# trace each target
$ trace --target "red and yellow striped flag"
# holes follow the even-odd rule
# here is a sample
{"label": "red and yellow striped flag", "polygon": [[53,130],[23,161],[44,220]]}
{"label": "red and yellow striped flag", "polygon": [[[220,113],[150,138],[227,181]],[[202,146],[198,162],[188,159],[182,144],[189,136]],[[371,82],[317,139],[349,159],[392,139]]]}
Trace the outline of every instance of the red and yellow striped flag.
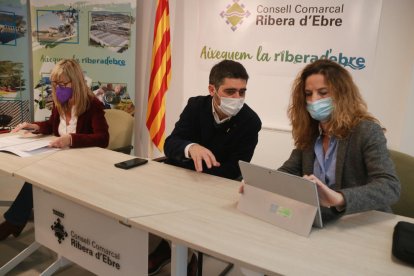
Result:
{"label": "red and yellow striped flag", "polygon": [[162,153],[165,140],[165,96],[168,89],[171,76],[171,60],[170,37],[169,12],[169,5],[168,0],[158,0],[154,28],[154,33],[152,53],[152,58],[150,82],[147,108],[146,125],[149,131],[151,140]]}

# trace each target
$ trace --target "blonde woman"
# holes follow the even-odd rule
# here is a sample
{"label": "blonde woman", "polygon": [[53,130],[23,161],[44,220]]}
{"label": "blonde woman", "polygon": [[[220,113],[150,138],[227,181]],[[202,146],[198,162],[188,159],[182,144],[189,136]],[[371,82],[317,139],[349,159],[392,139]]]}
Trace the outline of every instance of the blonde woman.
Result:
{"label": "blonde woman", "polygon": [[[49,120],[43,122],[25,123],[19,124],[12,132],[16,132],[23,129],[28,129],[39,132],[43,134],[51,134],[57,137],[51,141],[50,146],[58,148],[65,148],[69,147],[73,148],[97,146],[98,147],[107,147],[109,139],[108,126],[104,116],[102,104],[94,95],[88,87],[84,79],[82,69],[76,61],[69,59],[65,59],[56,64],[51,73],[52,90],[52,94],[54,106]],[[4,215],[5,220],[0,226],[0,241],[5,239],[11,234],[16,237],[21,233],[29,218],[33,207],[32,190],[32,184],[25,183],[13,204]]]}
{"label": "blonde woman", "polygon": [[317,184],[320,201],[324,214],[329,216],[338,217],[342,215],[371,210],[378,210],[392,212],[390,206],[399,199],[400,189],[400,184],[395,172],[394,165],[389,156],[383,129],[377,120],[367,111],[367,106],[362,97],[349,72],[337,63],[327,60],[318,60],[308,65],[300,72],[293,85],[290,105],[288,111],[292,126],[292,131],[295,147],[290,157],[278,170],[307,178]]}

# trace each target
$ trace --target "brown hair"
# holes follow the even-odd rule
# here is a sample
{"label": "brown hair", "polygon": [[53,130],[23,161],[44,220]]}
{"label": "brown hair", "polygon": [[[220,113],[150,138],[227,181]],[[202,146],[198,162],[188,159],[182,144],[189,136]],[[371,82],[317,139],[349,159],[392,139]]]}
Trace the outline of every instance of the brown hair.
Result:
{"label": "brown hair", "polygon": [[210,72],[209,79],[209,84],[213,85],[218,90],[220,86],[224,81],[225,78],[239,79],[243,79],[247,82],[249,78],[247,71],[241,63],[231,60],[223,60],[213,66]]}
{"label": "brown hair", "polygon": [[71,114],[78,116],[85,112],[89,107],[90,102],[94,95],[90,89],[87,85],[81,68],[79,64],[75,60],[71,59],[63,59],[57,63],[51,72],[51,81],[57,82],[63,77],[67,79],[71,82],[73,93],[72,97],[69,101],[62,105],[57,99],[56,94],[56,87],[52,84],[52,95],[54,104],[58,110],[59,114],[63,115],[69,111],[71,107],[70,108],[69,102],[75,106],[75,114]]}
{"label": "brown hair", "polygon": [[293,84],[290,102],[288,112],[292,127],[292,133],[295,145],[298,149],[303,149],[311,147],[315,137],[319,136],[319,122],[312,118],[306,108],[305,84],[308,77],[315,74],[320,74],[324,76],[326,84],[331,94],[334,108],[331,117],[327,123],[327,134],[340,139],[345,138],[356,125],[362,120],[368,120],[380,123],[367,110],[367,106],[352,78],[348,71],[337,63],[326,59],[322,59],[309,64],[298,74]]}

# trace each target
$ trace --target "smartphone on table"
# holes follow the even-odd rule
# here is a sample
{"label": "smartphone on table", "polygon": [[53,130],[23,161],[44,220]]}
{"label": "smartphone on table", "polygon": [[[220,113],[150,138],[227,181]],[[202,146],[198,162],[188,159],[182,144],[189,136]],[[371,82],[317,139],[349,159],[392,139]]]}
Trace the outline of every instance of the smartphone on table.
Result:
{"label": "smartphone on table", "polygon": [[142,165],[147,163],[148,161],[147,159],[139,158],[135,158],[128,160],[113,164],[115,165],[115,167],[123,169],[128,169]]}

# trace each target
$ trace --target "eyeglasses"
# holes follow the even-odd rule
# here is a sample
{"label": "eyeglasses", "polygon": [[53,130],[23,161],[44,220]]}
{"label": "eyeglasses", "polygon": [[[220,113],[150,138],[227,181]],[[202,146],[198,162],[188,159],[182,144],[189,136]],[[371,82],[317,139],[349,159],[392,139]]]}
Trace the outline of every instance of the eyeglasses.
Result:
{"label": "eyeglasses", "polygon": [[56,87],[57,86],[63,87],[67,87],[69,83],[70,85],[71,81],[66,82],[62,82],[52,81],[52,83],[51,81],[52,85]]}

